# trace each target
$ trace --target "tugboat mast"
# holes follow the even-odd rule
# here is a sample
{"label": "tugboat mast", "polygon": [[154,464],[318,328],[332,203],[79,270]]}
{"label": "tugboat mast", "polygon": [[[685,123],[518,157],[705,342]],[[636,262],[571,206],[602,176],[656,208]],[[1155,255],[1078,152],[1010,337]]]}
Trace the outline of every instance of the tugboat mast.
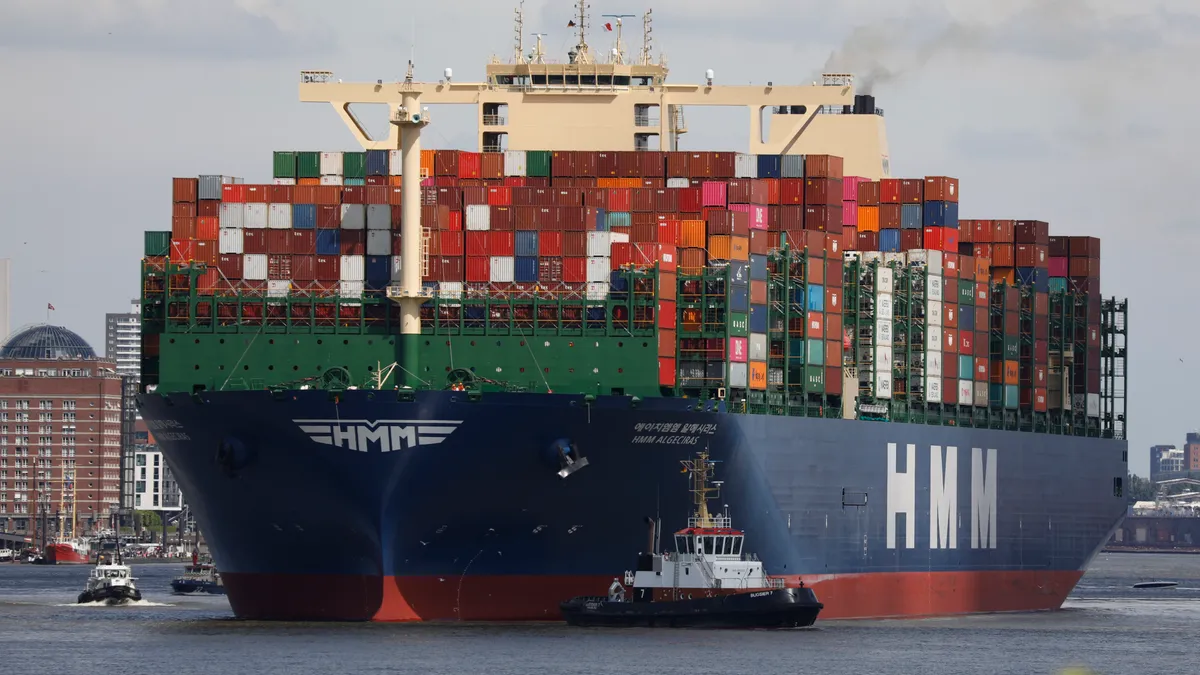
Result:
{"label": "tugboat mast", "polygon": [[717,527],[707,508],[707,501],[711,492],[714,498],[719,492],[719,487],[709,485],[709,479],[714,463],[709,461],[709,455],[707,450],[698,453],[696,459],[681,460],[681,463],[690,474],[692,485],[693,502],[696,507],[692,522],[688,524],[692,527]]}

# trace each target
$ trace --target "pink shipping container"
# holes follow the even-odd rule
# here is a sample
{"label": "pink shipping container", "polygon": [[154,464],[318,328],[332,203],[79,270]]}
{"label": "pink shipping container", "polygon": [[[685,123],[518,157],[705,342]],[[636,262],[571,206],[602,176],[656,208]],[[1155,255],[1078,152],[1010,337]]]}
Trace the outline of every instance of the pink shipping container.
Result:
{"label": "pink shipping container", "polygon": [[748,351],[747,338],[741,337],[731,337],[728,341],[728,358],[730,362],[745,363],[748,359]]}
{"label": "pink shipping container", "polygon": [[1051,257],[1049,260],[1049,276],[1054,277],[1065,277],[1069,276],[1069,259],[1064,257]]}
{"label": "pink shipping container", "polygon": [[749,217],[749,229],[765,230],[769,229],[768,212],[766,206],[754,204],[735,204],[729,206],[730,210],[747,213]]}
{"label": "pink shipping container", "polygon": [[702,185],[702,205],[705,207],[725,207],[727,203],[727,183],[721,182],[706,181]]}
{"label": "pink shipping container", "polygon": [[846,176],[843,180],[843,192],[842,201],[858,201],[858,185],[865,182],[871,182],[866,178],[855,176]]}
{"label": "pink shipping container", "polygon": [[858,223],[858,205],[856,200],[843,201],[842,216],[842,220],[843,226],[850,226],[857,227]]}

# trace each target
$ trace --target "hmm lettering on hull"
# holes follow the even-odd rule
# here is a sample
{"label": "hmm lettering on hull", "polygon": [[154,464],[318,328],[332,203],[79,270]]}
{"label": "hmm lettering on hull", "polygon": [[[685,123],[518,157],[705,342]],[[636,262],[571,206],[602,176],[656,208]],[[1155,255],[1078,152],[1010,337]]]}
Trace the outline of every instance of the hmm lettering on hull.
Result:
{"label": "hmm lettering on hull", "polygon": [[376,446],[384,453],[440,443],[462,424],[462,420],[381,420],[377,421],[361,420],[293,420],[310,439],[318,443],[360,452],[368,452],[372,446]]}
{"label": "hmm lettering on hull", "polygon": [[[961,518],[960,505],[958,447],[931,446],[929,450],[928,495],[929,548],[934,549],[958,549]],[[997,545],[997,494],[996,489],[997,449],[972,448],[969,502],[970,543],[971,549],[995,549]],[[897,549],[897,515],[904,514],[904,546],[909,549],[916,548],[917,447],[913,443],[905,446],[903,472],[898,467],[899,456],[897,443],[888,443],[887,517],[887,549]]]}

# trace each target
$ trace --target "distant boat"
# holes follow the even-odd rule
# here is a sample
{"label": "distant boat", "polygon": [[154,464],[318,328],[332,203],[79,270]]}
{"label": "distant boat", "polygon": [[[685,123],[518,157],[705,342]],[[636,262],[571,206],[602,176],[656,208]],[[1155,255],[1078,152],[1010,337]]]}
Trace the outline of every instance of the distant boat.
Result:
{"label": "distant boat", "polygon": [[1133,588],[1138,589],[1167,588],[1178,586],[1178,582],[1166,581],[1149,581],[1147,582],[1141,582],[1133,584]]}

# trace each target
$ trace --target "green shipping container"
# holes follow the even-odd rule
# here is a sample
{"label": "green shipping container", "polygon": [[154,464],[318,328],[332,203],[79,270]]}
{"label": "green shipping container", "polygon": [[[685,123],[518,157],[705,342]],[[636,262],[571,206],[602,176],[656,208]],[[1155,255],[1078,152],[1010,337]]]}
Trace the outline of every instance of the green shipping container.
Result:
{"label": "green shipping container", "polygon": [[997,337],[993,337],[990,342],[990,355],[997,355],[1006,360],[1019,360],[1020,352],[1019,337],[1014,335],[1007,335],[1002,338]]}
{"label": "green shipping container", "polygon": [[790,338],[788,356],[791,364],[797,366],[802,365],[806,360],[807,341],[803,338]]}
{"label": "green shipping container", "polygon": [[549,151],[527,151],[526,156],[526,175],[529,177],[550,177],[551,173],[551,161],[552,153]]}
{"label": "green shipping container", "polygon": [[960,355],[958,358],[958,373],[959,379],[970,380],[974,378],[974,360],[972,356],[964,355]]}
{"label": "green shipping container", "polygon": [[728,323],[729,331],[729,335],[735,337],[745,337],[749,335],[748,319],[748,315],[744,313],[730,313]]}
{"label": "green shipping container", "polygon": [[807,342],[807,363],[814,366],[824,366],[824,341],[817,339],[809,339]]}
{"label": "green shipping container", "polygon": [[144,234],[144,256],[165,256],[169,255],[171,235],[171,231],[146,231]]}
{"label": "green shipping container", "polygon": [[958,303],[961,305],[968,305],[973,306],[975,303],[975,283],[970,281],[959,280],[958,285]]}
{"label": "green shipping container", "polygon": [[366,152],[345,152],[343,155],[343,178],[358,178],[365,179],[366,175]]}
{"label": "green shipping container", "polygon": [[1063,277],[1049,277],[1049,291],[1052,293],[1061,292],[1065,293],[1067,290],[1067,278]]}
{"label": "green shipping container", "polygon": [[991,384],[989,390],[989,404],[993,407],[1003,407],[1009,409],[1017,409],[1019,404],[1019,391],[1018,386],[1014,385]]}
{"label": "green shipping container", "polygon": [[274,153],[273,172],[275,178],[296,178],[296,153],[289,151],[277,151]]}
{"label": "green shipping container", "polygon": [[1019,405],[1019,390],[1017,385],[1004,385],[1004,407],[1008,409],[1017,409]]}
{"label": "green shipping container", "polygon": [[298,152],[296,155],[296,178],[320,178],[320,153],[316,152]]}
{"label": "green shipping container", "polygon": [[805,370],[806,378],[805,376],[806,391],[810,392],[823,393],[825,389],[824,374],[825,376],[825,368],[821,366],[807,366]]}

